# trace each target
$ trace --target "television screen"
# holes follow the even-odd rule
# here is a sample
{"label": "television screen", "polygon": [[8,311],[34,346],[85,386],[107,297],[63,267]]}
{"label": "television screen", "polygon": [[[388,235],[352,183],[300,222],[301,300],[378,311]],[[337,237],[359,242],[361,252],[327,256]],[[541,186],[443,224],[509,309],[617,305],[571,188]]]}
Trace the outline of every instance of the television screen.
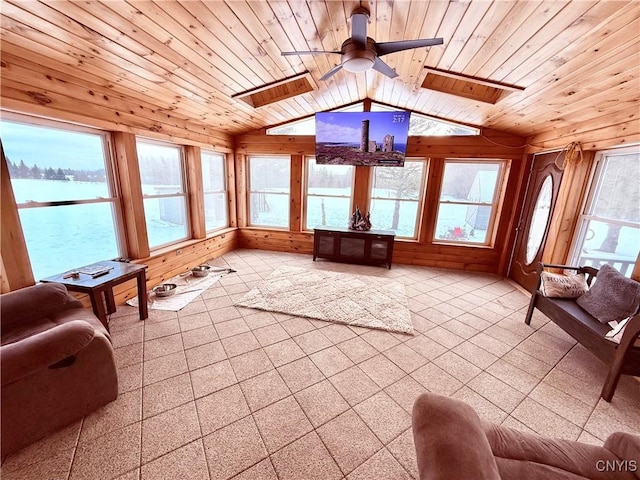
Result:
{"label": "television screen", "polygon": [[381,166],[403,166],[405,157],[410,117],[410,112],[401,111],[383,112],[324,112],[315,114],[316,132],[316,164],[322,164]]}

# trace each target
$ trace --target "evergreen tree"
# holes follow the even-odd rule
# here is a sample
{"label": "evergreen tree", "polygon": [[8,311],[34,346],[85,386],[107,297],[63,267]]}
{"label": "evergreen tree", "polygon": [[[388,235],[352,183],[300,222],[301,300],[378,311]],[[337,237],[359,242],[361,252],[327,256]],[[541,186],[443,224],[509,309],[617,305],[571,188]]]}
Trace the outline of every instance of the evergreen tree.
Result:
{"label": "evergreen tree", "polygon": [[67,180],[67,178],[61,168],[58,168],[58,169],[55,176],[57,180]]}
{"label": "evergreen tree", "polygon": [[11,178],[19,178],[19,169],[17,165],[13,162],[8,159],[7,158],[8,163],[9,173]]}
{"label": "evergreen tree", "polygon": [[31,178],[38,179],[42,178],[41,177],[41,171],[39,167],[35,164],[34,165],[31,169]]}
{"label": "evergreen tree", "polygon": [[18,168],[19,176],[16,178],[31,178],[31,173],[30,169],[26,165],[22,159]]}
{"label": "evergreen tree", "polygon": [[44,178],[47,180],[51,180],[55,179],[55,174],[54,170],[50,167],[48,167],[45,171],[45,173]]}

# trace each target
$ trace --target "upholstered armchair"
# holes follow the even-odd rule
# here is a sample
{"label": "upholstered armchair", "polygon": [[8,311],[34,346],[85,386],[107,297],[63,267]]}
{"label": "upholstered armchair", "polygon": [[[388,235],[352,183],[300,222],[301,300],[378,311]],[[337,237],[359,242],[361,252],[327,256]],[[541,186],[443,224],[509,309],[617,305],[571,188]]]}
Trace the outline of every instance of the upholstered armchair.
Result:
{"label": "upholstered armchair", "polygon": [[512,479],[525,480],[640,479],[640,436],[618,432],[610,435],[602,447],[574,441],[556,439],[529,434],[481,420],[473,409],[462,401],[439,395],[427,393],[418,397],[413,408],[413,430],[420,480],[438,480],[463,479],[486,480]]}
{"label": "upholstered armchair", "polygon": [[1,455],[12,453],[70,423],[117,398],[118,386],[113,350],[108,332],[97,318],[59,284],[51,283],[32,286],[0,296],[1,345],[0,350],[1,384]]}

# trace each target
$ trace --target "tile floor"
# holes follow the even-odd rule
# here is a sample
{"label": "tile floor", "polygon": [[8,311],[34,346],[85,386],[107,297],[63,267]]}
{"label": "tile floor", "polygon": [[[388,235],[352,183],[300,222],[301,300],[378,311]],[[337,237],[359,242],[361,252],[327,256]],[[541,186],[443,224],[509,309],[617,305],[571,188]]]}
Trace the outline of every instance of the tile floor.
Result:
{"label": "tile floor", "polygon": [[[4,480],[17,479],[249,479],[254,480],[409,479],[417,476],[410,415],[414,397],[428,390],[461,399],[472,405],[482,418],[530,432],[599,444],[614,430],[640,433],[640,382],[624,376],[611,404],[598,399],[606,371],[602,363],[537,312],[530,328],[523,323],[529,297],[508,281],[489,275],[396,264],[391,270],[312,261],[310,256],[238,249],[214,261],[217,265],[233,267],[238,272],[227,275],[179,313],[151,310],[148,321],[139,322],[136,308],[121,306],[110,322],[119,374],[120,396],[115,402],[3,461],[1,474]],[[282,264],[389,277],[405,283],[416,335],[396,334],[234,307],[233,302]]]}

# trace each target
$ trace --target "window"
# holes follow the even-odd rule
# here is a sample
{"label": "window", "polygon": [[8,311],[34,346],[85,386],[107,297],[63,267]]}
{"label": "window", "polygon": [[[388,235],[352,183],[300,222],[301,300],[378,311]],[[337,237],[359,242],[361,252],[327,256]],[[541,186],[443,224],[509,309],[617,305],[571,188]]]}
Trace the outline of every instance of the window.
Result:
{"label": "window", "polygon": [[249,180],[249,213],[250,225],[257,226],[267,226],[289,228],[290,180],[290,156],[250,156],[248,160]]}
{"label": "window", "polygon": [[[269,128],[265,131],[267,135],[308,135],[312,136],[315,135],[315,116],[312,115],[308,117],[281,125],[276,127]],[[363,102],[357,102],[357,103],[331,110],[329,111],[354,112],[363,112]]]}
{"label": "window", "polygon": [[498,187],[501,183],[504,162],[498,161],[466,160],[447,160],[445,162],[435,232],[435,240],[452,241],[487,245],[491,240],[496,207],[498,200]]}
{"label": "window", "polygon": [[120,249],[118,233],[118,202],[113,182],[113,171],[106,133],[95,130],[50,123],[46,126],[2,120],[0,124],[2,128],[2,138],[19,215],[34,276],[36,280],[98,261],[125,255]]}
{"label": "window", "polygon": [[[408,136],[453,136],[480,135],[480,129],[471,127],[434,118],[414,112],[411,112]],[[402,109],[394,108],[372,102],[371,111],[393,111]]]}
{"label": "window", "polygon": [[355,167],[347,165],[317,165],[314,157],[307,157],[306,192],[306,202],[305,229],[310,230],[317,226],[331,226],[344,227],[348,226],[350,216],[352,212],[351,199]]}
{"label": "window", "polygon": [[184,173],[182,147],[148,140],[137,139],[137,149],[143,196],[144,208],[149,244],[150,249],[161,247],[187,239],[189,234],[189,227]]}
{"label": "window", "polygon": [[371,220],[374,229],[393,230],[398,237],[417,238],[419,213],[424,195],[424,187],[426,172],[426,161],[406,159],[404,167],[374,167],[371,195]]}
{"label": "window", "polygon": [[608,263],[628,277],[630,276],[640,249],[640,182],[640,149],[636,147],[599,152],[596,158],[595,169],[586,203],[579,221],[571,262],[578,265],[592,265],[598,268],[603,264]]}
{"label": "window", "polygon": [[205,225],[207,233],[208,232],[229,226],[228,213],[228,209],[225,164],[225,159],[224,155],[217,153],[203,150],[201,156],[205,218]]}
{"label": "window", "polygon": [[[480,135],[480,129],[468,126],[433,118],[412,111],[410,120],[409,133],[410,136],[449,136]],[[311,116],[275,127],[266,130],[266,135],[315,135],[315,116]],[[347,106],[328,111],[355,112],[360,112],[364,111],[364,106],[362,102],[358,102]],[[371,111],[392,111],[403,110],[399,108],[395,108],[373,102],[371,103]]]}

